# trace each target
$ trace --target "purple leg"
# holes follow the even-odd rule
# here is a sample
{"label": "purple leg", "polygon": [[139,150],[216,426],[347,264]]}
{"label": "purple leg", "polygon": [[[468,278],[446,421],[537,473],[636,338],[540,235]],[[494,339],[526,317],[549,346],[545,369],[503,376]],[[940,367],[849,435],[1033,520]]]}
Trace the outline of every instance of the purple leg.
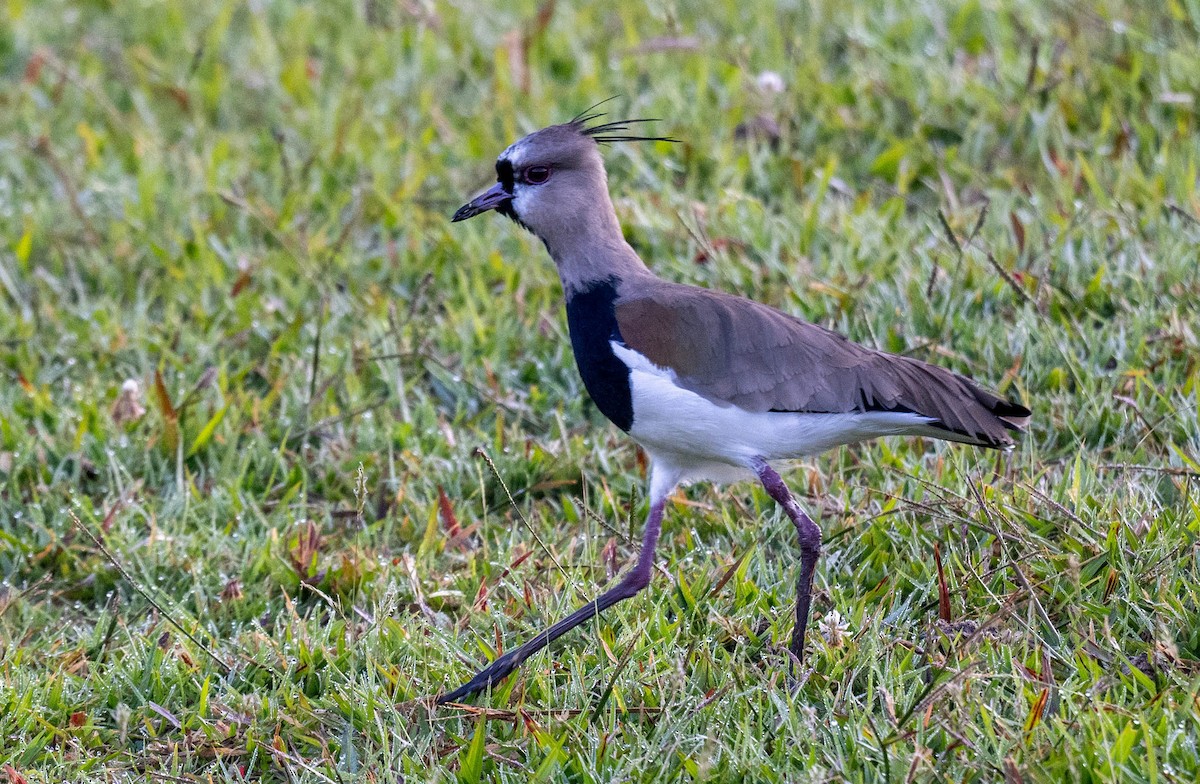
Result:
{"label": "purple leg", "polygon": [[796,618],[790,649],[798,661],[803,661],[805,633],[809,617],[813,578],[821,547],[821,533],[819,528],[805,513],[794,499],[783,480],[762,458],[756,460],[753,467],[760,481],[770,496],[780,505],[796,527],[801,555],[800,573],[797,582]]}
{"label": "purple leg", "polygon": [[621,601],[634,596],[649,584],[653,567],[655,549],[659,536],[666,498],[662,496],[652,504],[644,533],[642,550],[633,569],[624,576],[618,584],[592,601],[582,606],[569,616],[557,622],[521,646],[501,656],[479,672],[466,684],[437,698],[437,705],[459,701],[502,680],[531,656],[567,632],[589,620],[596,614]]}

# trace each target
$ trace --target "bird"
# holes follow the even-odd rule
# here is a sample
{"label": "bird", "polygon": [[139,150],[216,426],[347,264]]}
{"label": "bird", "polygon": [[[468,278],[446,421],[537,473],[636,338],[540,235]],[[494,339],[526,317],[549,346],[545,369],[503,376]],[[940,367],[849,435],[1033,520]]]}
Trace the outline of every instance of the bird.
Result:
{"label": "bird", "polygon": [[1008,451],[1014,447],[1013,433],[1025,431],[1032,417],[1029,408],[990,392],[969,378],[911,357],[882,352],[856,343],[838,333],[753,300],[725,292],[664,280],[651,271],[625,238],[610,197],[601,145],[676,139],[631,133],[634,124],[656,122],[650,118],[593,123],[606,115],[585,112],[565,123],[545,127],[512,143],[495,161],[497,183],[456,211],[450,221],[460,222],[494,210],[540,238],[557,269],[563,291],[570,342],[583,386],[599,411],[640,445],[648,459],[648,512],[638,559],[614,586],[478,671],[468,682],[435,698],[437,704],[455,703],[497,684],[538,651],[607,608],[640,593],[650,582],[667,499],[682,482],[757,480],[795,526],[800,559],[789,664],[802,663],[815,571],[821,551],[821,529],[803,510],[774,466],[841,446],[887,436],[915,435]]}

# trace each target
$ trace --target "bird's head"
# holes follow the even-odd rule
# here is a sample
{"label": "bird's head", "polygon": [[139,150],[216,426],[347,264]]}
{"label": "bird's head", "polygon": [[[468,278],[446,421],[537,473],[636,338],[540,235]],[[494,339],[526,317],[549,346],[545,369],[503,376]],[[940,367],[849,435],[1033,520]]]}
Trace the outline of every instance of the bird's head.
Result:
{"label": "bird's head", "polygon": [[501,153],[496,162],[497,184],[460,208],[451,221],[462,221],[493,209],[510,218],[548,242],[560,231],[587,221],[588,215],[596,213],[611,213],[604,166],[598,148],[598,144],[650,140],[675,141],[669,138],[630,135],[625,133],[630,125],[654,120],[624,120],[588,126],[589,122],[602,115],[580,115],[567,123],[547,127],[523,137]]}

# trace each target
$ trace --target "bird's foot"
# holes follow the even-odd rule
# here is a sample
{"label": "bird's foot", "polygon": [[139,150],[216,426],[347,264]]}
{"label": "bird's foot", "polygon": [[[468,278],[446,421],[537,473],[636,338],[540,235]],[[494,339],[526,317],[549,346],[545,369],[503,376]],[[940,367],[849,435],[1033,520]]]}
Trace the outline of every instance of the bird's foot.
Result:
{"label": "bird's foot", "polygon": [[501,681],[515,670],[524,660],[521,649],[517,648],[496,659],[489,665],[478,672],[469,682],[450,692],[444,693],[436,699],[436,704],[441,705],[453,702],[458,702]]}

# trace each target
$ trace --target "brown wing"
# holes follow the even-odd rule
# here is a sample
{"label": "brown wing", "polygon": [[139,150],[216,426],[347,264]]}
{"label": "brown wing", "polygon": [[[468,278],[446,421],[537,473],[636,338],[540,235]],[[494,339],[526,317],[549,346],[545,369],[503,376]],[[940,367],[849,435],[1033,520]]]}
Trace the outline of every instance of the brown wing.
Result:
{"label": "brown wing", "polygon": [[1013,444],[1009,430],[1023,430],[1031,412],[986,391],[965,377],[915,359],[876,351],[854,343],[838,334],[747,299],[705,289],[666,283],[618,300],[615,311],[623,342],[657,365],[674,371],[679,385],[716,402],[732,404],[750,411],[835,413],[873,411],[906,411],[932,418],[935,425],[966,441],[1001,448]]}

